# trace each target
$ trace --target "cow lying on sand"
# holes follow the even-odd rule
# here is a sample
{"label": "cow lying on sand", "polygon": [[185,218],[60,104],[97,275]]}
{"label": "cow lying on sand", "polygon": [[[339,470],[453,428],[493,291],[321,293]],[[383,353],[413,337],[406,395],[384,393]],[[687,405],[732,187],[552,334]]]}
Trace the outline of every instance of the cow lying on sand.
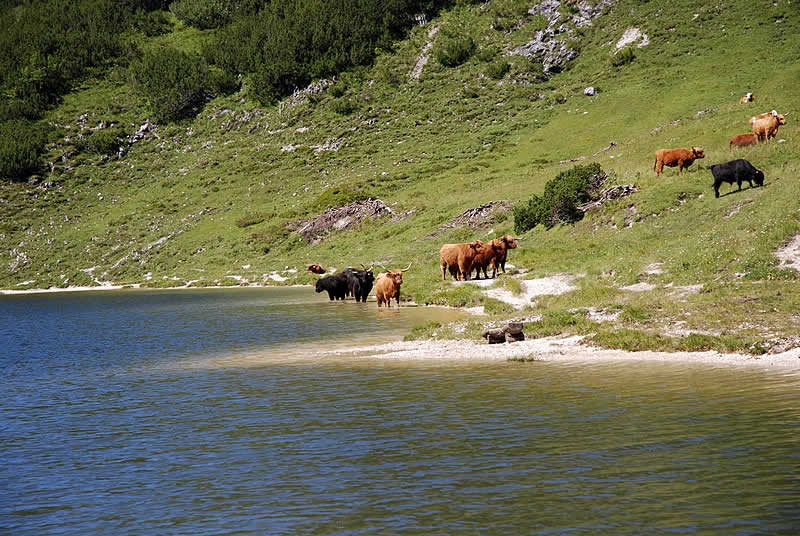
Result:
{"label": "cow lying on sand", "polygon": [[664,166],[673,167],[679,167],[679,174],[684,168],[688,168],[697,159],[704,158],[704,150],[699,147],[692,147],[690,148],[664,149],[657,150],[655,154],[654,170],[658,176],[661,175]]}
{"label": "cow lying on sand", "polygon": [[713,165],[711,167],[711,171],[714,178],[714,183],[715,197],[719,198],[719,188],[722,183],[728,183],[732,185],[736,181],[739,191],[743,181],[747,181],[751,188],[753,187],[752,182],[754,181],[758,187],[764,185],[764,176],[763,172],[757,169],[746,160],[742,159],[738,159],[726,163]]}
{"label": "cow lying on sand", "polygon": [[483,245],[483,241],[476,240],[470,243],[446,244],[441,247],[440,252],[440,259],[442,274],[442,280],[446,280],[446,274],[448,270],[453,278],[457,280],[466,280],[470,279],[473,263],[475,256]]}
{"label": "cow lying on sand", "polygon": [[396,301],[397,307],[399,307],[400,289],[403,282],[403,273],[411,267],[411,262],[406,269],[402,269],[390,270],[379,275],[376,281],[376,300],[379,308],[385,303],[387,307],[391,307],[391,301],[393,297]]}

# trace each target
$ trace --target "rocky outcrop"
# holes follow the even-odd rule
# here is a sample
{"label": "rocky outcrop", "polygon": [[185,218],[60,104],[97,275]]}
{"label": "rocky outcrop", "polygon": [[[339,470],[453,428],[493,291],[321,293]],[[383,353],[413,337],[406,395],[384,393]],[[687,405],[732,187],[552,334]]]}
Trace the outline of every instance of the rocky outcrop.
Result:
{"label": "rocky outcrop", "polygon": [[569,62],[577,57],[578,51],[568,46],[567,41],[573,37],[574,29],[592,25],[592,20],[604,14],[614,4],[614,0],[602,0],[595,5],[583,0],[576,5],[577,12],[570,16],[562,17],[561,9],[562,5],[559,0],[545,0],[529,10],[529,14],[536,16],[541,14],[547,21],[547,28],[537,31],[533,39],[511,53],[541,60],[543,70],[546,76],[551,76],[563,70]]}
{"label": "rocky outcrop", "polygon": [[482,333],[483,338],[487,339],[488,344],[510,343],[525,340],[525,336],[523,332],[523,324],[518,322],[510,322],[505,327],[487,330]]}

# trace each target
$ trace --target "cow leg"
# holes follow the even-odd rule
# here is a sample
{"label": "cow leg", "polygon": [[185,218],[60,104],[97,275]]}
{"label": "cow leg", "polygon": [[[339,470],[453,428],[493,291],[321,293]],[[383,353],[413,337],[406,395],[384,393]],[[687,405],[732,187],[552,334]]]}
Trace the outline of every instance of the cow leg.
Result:
{"label": "cow leg", "polygon": [[714,185],[715,197],[718,198],[719,198],[719,184],[715,183]]}
{"label": "cow leg", "polygon": [[442,279],[443,281],[446,280],[447,263],[442,262],[441,265]]}

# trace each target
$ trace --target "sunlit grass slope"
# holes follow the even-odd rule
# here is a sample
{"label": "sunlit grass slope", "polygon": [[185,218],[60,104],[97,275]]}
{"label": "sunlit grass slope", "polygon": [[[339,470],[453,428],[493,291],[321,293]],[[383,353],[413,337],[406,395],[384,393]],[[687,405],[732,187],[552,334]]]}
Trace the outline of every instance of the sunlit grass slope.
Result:
{"label": "sunlit grass slope", "polygon": [[[464,210],[494,200],[525,201],[572,162],[599,162],[618,184],[636,183],[638,193],[607,205],[574,226],[530,230],[509,261],[537,276],[563,272],[580,275],[577,292],[538,301],[536,311],[563,311],[580,307],[642,311],[618,322],[630,329],[693,330],[756,341],[798,331],[797,275],[779,267],[773,252],[800,229],[800,131],[794,114],[800,98],[800,17],[793,3],[733,1],[700,6],[693,2],[654,0],[650,2],[623,1],[571,38],[581,53],[568,70],[545,82],[532,81],[530,62],[504,53],[529,40],[542,21],[528,16],[513,32],[494,31],[492,11],[478,6],[457,8],[418,28],[390,54],[381,54],[372,68],[343,74],[329,90],[294,104],[288,100],[272,108],[255,105],[246,85],[239,94],[210,101],[194,120],[162,125],[120,159],[78,154],[48,178],[58,185],[47,189],[17,184],[2,185],[2,249],[8,252],[0,273],[0,285],[7,288],[83,285],[98,280],[156,285],[263,283],[274,270],[290,284],[312,281],[302,270],[310,261],[337,267],[378,262],[390,267],[416,261],[403,289],[418,301],[467,305],[483,301],[477,290],[448,291],[438,279],[438,249],[442,243],[488,236],[466,229],[451,230],[433,239],[424,237]],[[146,120],[147,112],[121,72],[116,71],[69,94],[49,119],[74,131],[79,115],[88,114],[88,123],[117,122],[131,134]],[[366,222],[356,231],[338,232],[311,246],[285,224],[323,212],[329,201],[355,195],[379,197],[404,218]],[[431,58],[418,81],[408,77],[434,25],[467,33],[477,42],[477,52],[466,64],[447,69]],[[744,156],[767,174],[765,187],[738,192],[724,185],[721,198],[714,199],[710,165]],[[774,109],[793,112],[773,143],[730,152],[728,138],[749,131],[749,116]],[[682,175],[670,168],[659,178],[651,171],[656,148],[703,146],[707,154]],[[616,68],[611,62],[618,39],[632,26],[649,36],[650,45],[635,49],[635,60]],[[178,27],[171,35],[159,37],[157,43],[195,49],[203,35]],[[486,75],[493,63],[510,61],[510,71],[500,81]],[[514,231],[511,215],[494,227],[492,234]],[[655,287],[646,293],[619,290],[639,281]],[[737,99],[750,90],[757,102],[742,106]],[[599,89],[593,98],[582,95],[588,85]],[[658,262],[659,274],[645,268]],[[53,160],[64,150],[56,145]]]}

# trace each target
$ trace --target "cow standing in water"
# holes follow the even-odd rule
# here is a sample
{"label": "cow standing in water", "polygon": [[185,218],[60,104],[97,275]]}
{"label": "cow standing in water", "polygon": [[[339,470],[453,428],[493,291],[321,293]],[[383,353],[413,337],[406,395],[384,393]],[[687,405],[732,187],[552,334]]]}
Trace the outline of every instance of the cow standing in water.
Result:
{"label": "cow standing in water", "polygon": [[391,301],[393,297],[396,301],[397,306],[399,309],[400,290],[403,280],[403,272],[410,270],[411,262],[406,269],[398,270],[391,270],[381,274],[376,281],[376,298],[379,309],[385,303],[387,307],[391,307]]}

